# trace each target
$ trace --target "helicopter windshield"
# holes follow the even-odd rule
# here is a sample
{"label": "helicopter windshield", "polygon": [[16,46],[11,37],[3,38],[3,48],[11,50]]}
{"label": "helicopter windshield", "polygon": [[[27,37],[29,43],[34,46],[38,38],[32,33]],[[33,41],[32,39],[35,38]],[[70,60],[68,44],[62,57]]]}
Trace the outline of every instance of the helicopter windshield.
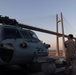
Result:
{"label": "helicopter windshield", "polygon": [[21,38],[21,37],[17,29],[13,28],[15,29],[9,28],[3,28],[3,39],[8,39],[17,38]]}
{"label": "helicopter windshield", "polygon": [[26,40],[26,38],[29,39],[38,40],[38,38],[34,32],[26,30],[21,30],[21,33]]}
{"label": "helicopter windshield", "polygon": [[38,39],[38,38],[34,32],[30,31],[29,30],[29,35],[30,35],[32,39]]}
{"label": "helicopter windshield", "polygon": [[20,31],[22,35],[25,39],[30,39],[30,37],[28,33],[26,33],[28,32],[24,30],[20,30]]}

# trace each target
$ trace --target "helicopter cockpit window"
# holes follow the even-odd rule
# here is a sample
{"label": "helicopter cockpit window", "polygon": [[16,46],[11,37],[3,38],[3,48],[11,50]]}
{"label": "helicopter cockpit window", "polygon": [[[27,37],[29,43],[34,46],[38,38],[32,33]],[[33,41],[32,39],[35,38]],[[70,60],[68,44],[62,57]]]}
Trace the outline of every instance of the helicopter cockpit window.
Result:
{"label": "helicopter cockpit window", "polygon": [[30,37],[28,33],[24,30],[22,30],[20,31],[24,38],[26,39],[30,39]]}
{"label": "helicopter cockpit window", "polygon": [[38,38],[35,33],[31,32],[29,32],[30,35],[32,39],[38,39]]}
{"label": "helicopter cockpit window", "polygon": [[17,29],[7,28],[3,28],[3,39],[8,39],[17,38],[21,38],[21,37]]}

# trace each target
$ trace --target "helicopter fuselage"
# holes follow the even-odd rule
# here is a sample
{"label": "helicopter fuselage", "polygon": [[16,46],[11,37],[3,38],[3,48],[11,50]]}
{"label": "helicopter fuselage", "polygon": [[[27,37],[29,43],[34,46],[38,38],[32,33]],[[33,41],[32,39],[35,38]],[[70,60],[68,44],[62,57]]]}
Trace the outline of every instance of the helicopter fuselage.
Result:
{"label": "helicopter fuselage", "polygon": [[21,28],[21,27],[16,26],[12,26],[8,25],[9,26],[5,25],[0,25],[0,65],[16,64],[20,65],[23,64],[27,64],[33,61],[34,59],[34,58],[38,57],[47,56],[48,54],[48,47],[50,47],[40,41],[39,39],[33,31]]}

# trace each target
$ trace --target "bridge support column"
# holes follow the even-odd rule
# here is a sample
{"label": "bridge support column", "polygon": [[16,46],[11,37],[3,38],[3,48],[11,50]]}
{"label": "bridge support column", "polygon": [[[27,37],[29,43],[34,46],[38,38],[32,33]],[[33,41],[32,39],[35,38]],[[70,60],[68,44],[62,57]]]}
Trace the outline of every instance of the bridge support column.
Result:
{"label": "bridge support column", "polygon": [[59,42],[58,31],[58,15],[56,13],[56,33],[57,31],[56,40],[56,56],[59,56]]}
{"label": "bridge support column", "polygon": [[58,20],[58,14],[56,14],[56,33],[57,31],[56,40],[56,56],[59,56],[59,37],[61,36],[58,36],[58,23],[61,22],[62,28],[62,36],[61,34],[62,40],[62,49],[63,51],[62,56],[65,57],[65,53],[64,40],[64,32],[63,21],[63,17],[61,12],[61,20]]}
{"label": "bridge support column", "polygon": [[62,47],[63,51],[63,57],[65,57],[65,52],[64,41],[64,32],[63,21],[63,16],[61,12],[61,18],[62,30],[62,45],[63,49]]}

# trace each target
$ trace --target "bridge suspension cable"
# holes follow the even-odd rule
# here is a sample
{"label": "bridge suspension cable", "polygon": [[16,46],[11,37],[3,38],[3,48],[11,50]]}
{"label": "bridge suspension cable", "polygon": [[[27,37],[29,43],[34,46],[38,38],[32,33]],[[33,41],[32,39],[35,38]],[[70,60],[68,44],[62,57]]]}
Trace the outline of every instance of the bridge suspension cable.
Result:
{"label": "bridge suspension cable", "polygon": [[73,33],[71,34],[75,35],[74,34],[76,35],[76,33],[73,32],[76,32],[75,27],[74,29],[73,25],[70,24],[68,20],[64,17],[64,26],[65,32],[64,30],[65,34]]}

